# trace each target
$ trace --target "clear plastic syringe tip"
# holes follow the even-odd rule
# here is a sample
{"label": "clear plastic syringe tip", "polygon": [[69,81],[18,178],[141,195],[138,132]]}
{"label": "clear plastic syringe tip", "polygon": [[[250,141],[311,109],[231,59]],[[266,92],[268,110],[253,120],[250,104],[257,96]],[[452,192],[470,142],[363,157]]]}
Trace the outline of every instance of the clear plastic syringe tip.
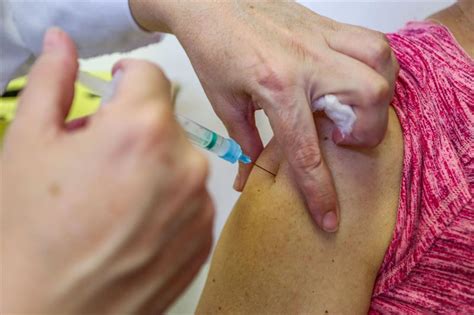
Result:
{"label": "clear plastic syringe tip", "polygon": [[251,160],[248,156],[244,154],[239,144],[234,140],[230,138],[223,138],[225,141],[227,145],[226,146],[226,150],[224,154],[220,154],[219,157],[223,158],[223,159],[228,161],[231,163],[235,163],[238,161],[243,162],[241,163],[247,164],[251,162]]}
{"label": "clear plastic syringe tip", "polygon": [[251,161],[250,157],[244,154],[243,154],[239,157],[239,161],[245,164],[247,164],[251,163]]}

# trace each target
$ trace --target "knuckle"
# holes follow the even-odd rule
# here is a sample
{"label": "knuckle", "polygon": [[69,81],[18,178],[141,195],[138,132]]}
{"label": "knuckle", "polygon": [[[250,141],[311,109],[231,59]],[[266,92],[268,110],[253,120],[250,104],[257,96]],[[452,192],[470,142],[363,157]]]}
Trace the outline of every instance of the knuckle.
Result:
{"label": "knuckle", "polygon": [[380,79],[374,82],[373,82],[367,86],[366,90],[366,99],[369,106],[373,106],[384,105],[388,104],[389,99],[390,95],[390,86],[388,82],[384,79]]}
{"label": "knuckle", "polygon": [[293,162],[296,167],[302,170],[307,173],[311,173],[321,165],[322,161],[322,157],[317,145],[303,145],[300,149],[296,151],[294,155]]}
{"label": "knuckle", "polygon": [[111,147],[113,154],[117,154],[134,155],[141,158],[148,156],[151,158],[157,158],[161,161],[170,164],[170,154],[166,147],[170,147],[176,139],[177,131],[170,109],[161,110],[155,102],[151,102],[138,109],[136,112],[125,111],[121,110],[111,111],[106,120],[108,122],[103,126],[107,130],[105,134],[113,134],[113,144]]}
{"label": "knuckle", "polygon": [[291,77],[287,74],[282,74],[282,72],[278,71],[278,67],[271,63],[264,61],[255,67],[255,71],[254,75],[257,86],[262,87],[266,90],[273,92],[281,92],[286,89],[291,81]]}
{"label": "knuckle", "polygon": [[140,130],[144,136],[149,136],[154,137],[163,133],[170,127],[170,122],[172,117],[165,112],[158,103],[153,101],[147,104],[143,110],[141,119],[138,120],[139,125],[137,126]]}
{"label": "knuckle", "polygon": [[379,35],[377,39],[372,42],[372,46],[370,47],[369,48],[369,52],[371,60],[373,60],[375,66],[382,66],[386,64],[391,63],[391,53],[392,51],[390,46],[387,40],[383,34]]}
{"label": "knuckle", "polygon": [[129,60],[128,62],[130,67],[132,71],[136,73],[145,80],[150,81],[157,85],[156,87],[158,93],[162,94],[164,89],[171,91],[171,83],[170,81],[161,67],[155,63],[149,61],[143,60]]}
{"label": "knuckle", "polygon": [[331,184],[325,184],[321,183],[315,191],[313,197],[308,200],[308,204],[309,204],[313,214],[317,216],[321,215],[335,208],[334,199],[335,193]]}
{"label": "knuckle", "polygon": [[156,64],[146,61],[145,60],[146,66],[149,70],[150,71],[152,71],[155,78],[159,83],[161,88],[166,88],[171,91],[171,83],[170,81],[161,67]]}
{"label": "knuckle", "polygon": [[161,139],[167,139],[171,132],[173,118],[171,114],[167,112],[168,110],[153,101],[146,104],[143,108],[139,110],[137,114],[133,119],[127,118],[129,122],[126,128],[123,128],[123,132],[127,134],[126,138],[132,137],[134,142],[145,144],[147,148],[151,149],[157,146]]}
{"label": "knuckle", "polygon": [[159,65],[149,62],[149,66],[153,68],[157,77],[157,78],[161,80],[169,83],[169,80],[166,75],[164,71]]}

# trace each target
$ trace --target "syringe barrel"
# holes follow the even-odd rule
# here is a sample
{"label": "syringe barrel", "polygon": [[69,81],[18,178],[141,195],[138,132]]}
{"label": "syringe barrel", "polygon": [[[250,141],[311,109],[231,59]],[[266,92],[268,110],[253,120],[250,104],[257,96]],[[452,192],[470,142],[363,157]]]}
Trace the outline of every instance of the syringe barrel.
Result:
{"label": "syringe barrel", "polygon": [[177,120],[185,131],[189,140],[196,145],[202,148],[215,153],[220,157],[232,163],[237,162],[242,155],[242,151],[240,146],[234,140],[223,137],[191,120],[179,115],[175,115]]}
{"label": "syringe barrel", "polygon": [[217,134],[206,128],[198,124],[191,120],[179,115],[175,115],[177,120],[181,126],[185,131],[189,140],[196,145],[200,147],[205,149],[213,147],[217,139]]}

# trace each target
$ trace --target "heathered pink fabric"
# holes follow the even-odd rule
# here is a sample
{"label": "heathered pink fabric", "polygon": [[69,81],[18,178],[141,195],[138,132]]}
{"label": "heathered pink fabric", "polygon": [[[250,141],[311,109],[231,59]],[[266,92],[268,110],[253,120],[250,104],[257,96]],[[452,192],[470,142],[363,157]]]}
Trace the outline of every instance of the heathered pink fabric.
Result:
{"label": "heathered pink fabric", "polygon": [[428,22],[412,22],[396,34],[389,34],[388,38],[401,66],[393,103],[402,127],[404,140],[404,159],[402,180],[396,227],[376,281],[371,303],[370,314],[387,313],[409,314],[425,313],[474,314],[474,207],[472,198],[474,174],[473,157],[474,113],[474,61],[462,49],[444,26]]}

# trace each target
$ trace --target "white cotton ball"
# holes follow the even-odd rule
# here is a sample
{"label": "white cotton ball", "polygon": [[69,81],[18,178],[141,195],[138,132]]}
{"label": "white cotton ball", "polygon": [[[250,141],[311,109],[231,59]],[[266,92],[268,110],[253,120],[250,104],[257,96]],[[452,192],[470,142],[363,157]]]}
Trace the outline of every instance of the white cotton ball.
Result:
{"label": "white cotton ball", "polygon": [[336,96],[329,94],[321,97],[314,102],[311,106],[312,111],[324,111],[329,118],[331,119],[341,132],[343,135],[347,135],[351,133],[353,125],[356,120],[356,116],[351,106],[344,104],[340,103]]}

